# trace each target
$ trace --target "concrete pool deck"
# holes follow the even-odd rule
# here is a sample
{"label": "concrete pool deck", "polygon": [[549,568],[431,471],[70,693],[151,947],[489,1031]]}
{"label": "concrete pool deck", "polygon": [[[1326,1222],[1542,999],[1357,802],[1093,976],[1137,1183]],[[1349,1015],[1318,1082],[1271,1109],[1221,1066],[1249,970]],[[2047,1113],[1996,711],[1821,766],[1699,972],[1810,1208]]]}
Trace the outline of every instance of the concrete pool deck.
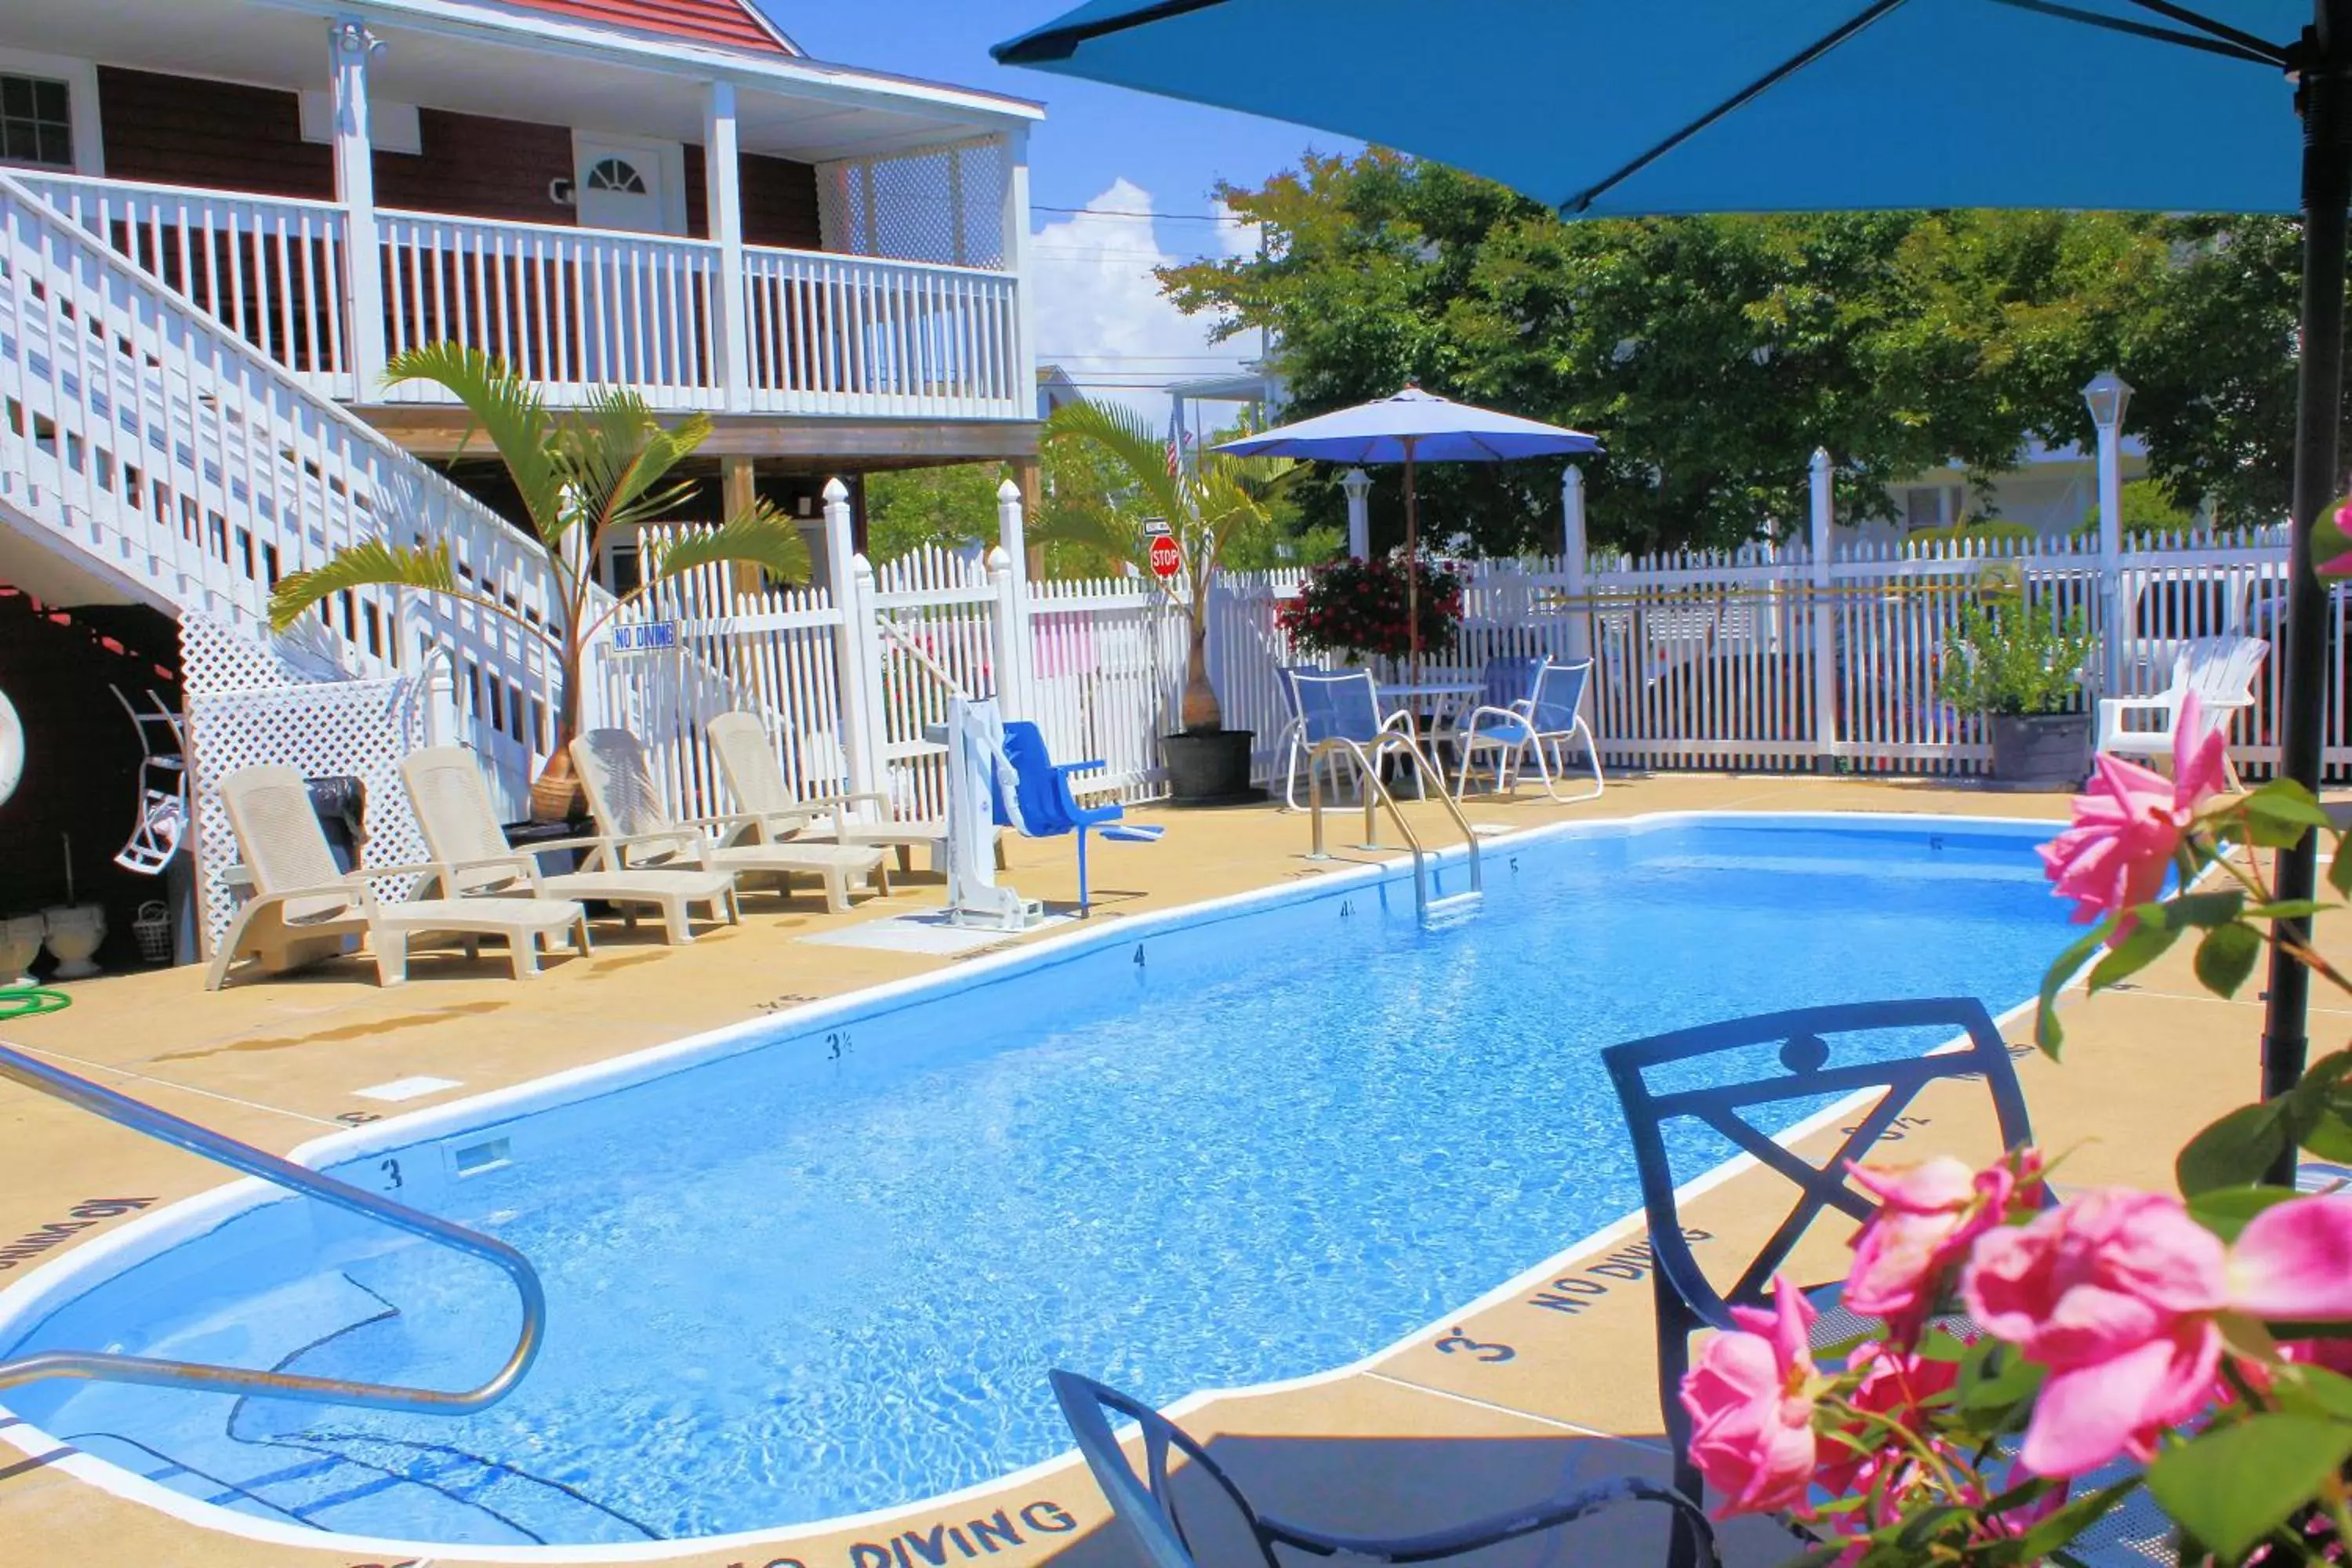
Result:
{"label": "concrete pool deck", "polygon": [[[352,1124],[500,1089],[813,1000],[950,967],[960,960],[794,940],[940,903],[940,882],[918,874],[889,898],[826,917],[810,897],[751,896],[744,922],[677,950],[602,928],[592,957],[554,960],[536,983],[509,982],[502,957],[417,956],[406,986],[380,991],[360,960],[205,994],[194,968],[82,982],[69,1011],[8,1026],[8,1041],[160,1107],[279,1152]],[[1662,1469],[1649,1294],[1636,1219],[1366,1365],[1271,1391],[1187,1403],[1182,1416],[1267,1510],[1349,1531],[1427,1530],[1554,1489],[1570,1464],[1578,1476]],[[2180,948],[2123,991],[2069,1002],[2066,1065],[2031,1055],[2019,1065],[2041,1142],[2066,1152],[2069,1182],[2169,1186],[2169,1154],[2196,1128],[2253,1093],[2260,1004],[2203,996]],[[1126,1563],[1102,1500],[1074,1459],[954,1501],[914,1505],[844,1529],[784,1529],[754,1542],[629,1550],[630,1558],[703,1568],[937,1568],[984,1554],[1007,1564]],[[222,1184],[219,1168],[29,1092],[0,1083],[0,1285],[110,1231],[146,1210]],[[194,1524],[81,1479],[67,1453],[14,1445],[0,1414],[0,1567],[353,1568],[368,1563],[457,1565],[514,1560],[509,1552],[454,1548],[417,1557],[257,1541]],[[1097,920],[1108,921],[1314,876],[1304,816],[1252,808],[1136,813],[1170,827],[1160,845],[1099,844],[1093,854]],[[2056,818],[2064,798],[1898,782],[1716,774],[1629,777],[1590,804],[1473,803],[1472,820],[1503,828],[1680,810],[1883,812]],[[1915,1104],[1889,1155],[1980,1154],[1996,1142],[1981,1090],[1944,1083]],[[1663,1526],[1639,1511],[1465,1561],[1662,1561]],[[1762,1237],[1786,1210],[1785,1184],[1748,1173],[1699,1196],[1686,1217],[1730,1252]],[[1070,844],[1009,840],[1010,880],[1029,896],[1076,897]],[[1773,1562],[1786,1541],[1751,1521],[1728,1537],[1735,1561]],[[2314,1017],[2316,1053],[2352,1018],[2323,993]],[[618,1549],[544,1549],[530,1559],[556,1565],[615,1561]],[[449,1086],[390,1103],[360,1091],[422,1078]],[[1812,1274],[1838,1253],[1843,1226],[1816,1226]],[[1408,806],[1427,841],[1446,841],[1435,805]],[[1330,837],[1342,859],[1389,858],[1339,848],[1358,835],[1341,814]],[[1839,1136],[1832,1128],[1798,1146],[1819,1158]]]}

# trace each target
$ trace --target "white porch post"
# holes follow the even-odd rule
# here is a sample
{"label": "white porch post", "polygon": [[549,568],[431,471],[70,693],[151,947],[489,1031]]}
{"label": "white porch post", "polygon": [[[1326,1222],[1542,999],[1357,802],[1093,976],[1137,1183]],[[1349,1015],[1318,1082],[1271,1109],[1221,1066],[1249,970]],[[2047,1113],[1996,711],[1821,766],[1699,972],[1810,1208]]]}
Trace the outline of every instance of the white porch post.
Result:
{"label": "white porch post", "polygon": [[1587,533],[1584,487],[1580,468],[1571,462],[1565,467],[1562,480],[1562,561],[1563,588],[1572,602],[1569,620],[1569,648],[1571,660],[1591,658],[1591,607],[1586,601],[1589,596],[1589,544]]}
{"label": "white porch post", "polygon": [[373,54],[385,46],[356,17],[340,17],[331,23],[331,66],[334,115],[333,155],[337,198],[344,210],[346,231],[344,301],[350,316],[348,336],[357,403],[375,402],[382,387],[386,353],[381,247],[376,219],[369,99],[369,66]]}
{"label": "white porch post", "polygon": [[1369,475],[1360,468],[1351,468],[1342,476],[1340,483],[1346,499],[1349,552],[1355,559],[1369,559],[1370,554],[1368,500],[1372,482]]}
{"label": "white porch post", "polygon": [[2097,474],[2100,512],[2099,543],[2101,584],[2104,600],[2102,693],[2111,696],[2123,690],[2123,645],[2129,629],[2129,607],[2124,589],[2120,453],[2121,426],[2133,388],[2113,371],[2101,373],[2082,389],[2097,433]]}
{"label": "white porch post", "polygon": [[1810,474],[1810,530],[1811,581],[1811,645],[1814,741],[1817,767],[1826,772],[1832,769],[1838,737],[1835,625],[1832,606],[1834,497],[1832,459],[1824,448],[1817,448],[1811,458]]}
{"label": "white porch post", "polygon": [[827,580],[830,595],[840,617],[836,626],[835,658],[839,695],[839,740],[849,792],[879,790],[883,776],[879,630],[875,626],[874,580],[870,564],[855,552],[851,514],[846,487],[836,478],[828,480],[823,493]]}
{"label": "white porch post", "polygon": [[731,82],[714,80],[705,83],[705,177],[709,238],[719,247],[719,320],[715,322],[714,376],[722,408],[737,411],[749,408],[751,363],[740,190],[740,157],[735,88]]}
{"label": "white porch post", "polygon": [[1023,496],[1018,487],[1009,479],[1002,482],[997,491],[999,542],[988,561],[998,592],[994,649],[996,694],[1003,719],[1025,719],[1033,716],[1030,622]]}
{"label": "white porch post", "polygon": [[1034,417],[1037,392],[1035,360],[1034,282],[1030,263],[1030,183],[1027,127],[1019,125],[1004,132],[1006,176],[1003,223],[1004,264],[1013,279],[1013,328],[1017,340],[1011,358],[1017,383],[1010,391],[1020,418]]}

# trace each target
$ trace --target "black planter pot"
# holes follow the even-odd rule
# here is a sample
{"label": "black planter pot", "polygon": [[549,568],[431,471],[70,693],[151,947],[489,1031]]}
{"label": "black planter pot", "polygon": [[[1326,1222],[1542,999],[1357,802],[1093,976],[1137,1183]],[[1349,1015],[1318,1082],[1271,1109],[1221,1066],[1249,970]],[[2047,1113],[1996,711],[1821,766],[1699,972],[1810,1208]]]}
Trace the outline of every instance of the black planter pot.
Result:
{"label": "black planter pot", "polygon": [[1252,787],[1250,780],[1253,731],[1223,730],[1204,731],[1185,731],[1162,736],[1162,749],[1173,804],[1186,805],[1229,804],[1258,799],[1263,793]]}
{"label": "black planter pot", "polygon": [[1991,778],[1998,783],[2024,786],[2067,787],[2080,786],[2090,772],[2092,758],[2089,714],[1994,715],[1989,715],[1992,758]]}

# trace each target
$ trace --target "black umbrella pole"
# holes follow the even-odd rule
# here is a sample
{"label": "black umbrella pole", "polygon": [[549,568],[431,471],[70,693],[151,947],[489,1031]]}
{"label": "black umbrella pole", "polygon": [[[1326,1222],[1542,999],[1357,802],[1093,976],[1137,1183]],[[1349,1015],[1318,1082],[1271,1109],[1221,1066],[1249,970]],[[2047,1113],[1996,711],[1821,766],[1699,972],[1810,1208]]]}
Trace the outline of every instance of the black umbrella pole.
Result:
{"label": "black umbrella pole", "polygon": [[[2347,208],[2352,205],[2352,84],[2344,74],[2352,60],[2352,0],[2317,0],[2318,25],[2306,38],[2317,58],[2303,78],[2300,105],[2305,130],[2303,190],[2305,234],[2295,471],[2294,479],[2281,763],[2284,775],[2316,792],[2320,782],[2328,652],[2328,597],[2315,573],[2311,544],[2315,529],[2338,492],[2346,293]],[[2306,1068],[2310,971],[2273,945],[2270,962],[2263,1046],[2263,1094],[2268,1100],[2292,1089]],[[2277,856],[2277,896],[2284,900],[2308,900],[2316,889],[2316,834]],[[2284,1151],[2271,1176],[2291,1185],[2296,1152]],[[2309,921],[2279,921],[2279,935],[2308,939]]]}

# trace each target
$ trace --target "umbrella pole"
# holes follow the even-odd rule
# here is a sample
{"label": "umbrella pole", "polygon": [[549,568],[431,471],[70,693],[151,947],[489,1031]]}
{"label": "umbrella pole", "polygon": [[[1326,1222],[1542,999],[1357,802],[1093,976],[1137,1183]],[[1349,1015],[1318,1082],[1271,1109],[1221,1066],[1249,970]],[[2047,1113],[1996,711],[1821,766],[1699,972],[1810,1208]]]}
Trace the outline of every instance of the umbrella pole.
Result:
{"label": "umbrella pole", "polygon": [[1405,514],[1405,542],[1408,563],[1409,683],[1417,685],[1420,679],[1421,632],[1418,616],[1418,568],[1417,518],[1412,437],[1403,437],[1403,489]]}
{"label": "umbrella pole", "polygon": [[[2316,524],[2338,491],[2348,206],[2352,205],[2352,0],[2315,0],[2315,26],[2305,38],[2317,58],[2303,73],[2298,106],[2305,131],[2303,172],[2304,260],[2295,464],[2294,476],[2282,741],[2283,774],[2316,792],[2320,782],[2328,637],[2328,596],[2315,572],[2311,542]],[[2263,1094],[2272,1099],[2292,1089],[2303,1074],[2308,1053],[2309,970],[2273,946],[2263,1040]],[[2309,900],[2316,887],[2317,835],[2313,834],[2276,857],[2277,895],[2283,900]],[[2282,1152],[2270,1175],[2273,1182],[2292,1185],[2297,1152],[2291,1147]],[[2279,936],[2308,940],[2308,920],[2277,921]]]}

